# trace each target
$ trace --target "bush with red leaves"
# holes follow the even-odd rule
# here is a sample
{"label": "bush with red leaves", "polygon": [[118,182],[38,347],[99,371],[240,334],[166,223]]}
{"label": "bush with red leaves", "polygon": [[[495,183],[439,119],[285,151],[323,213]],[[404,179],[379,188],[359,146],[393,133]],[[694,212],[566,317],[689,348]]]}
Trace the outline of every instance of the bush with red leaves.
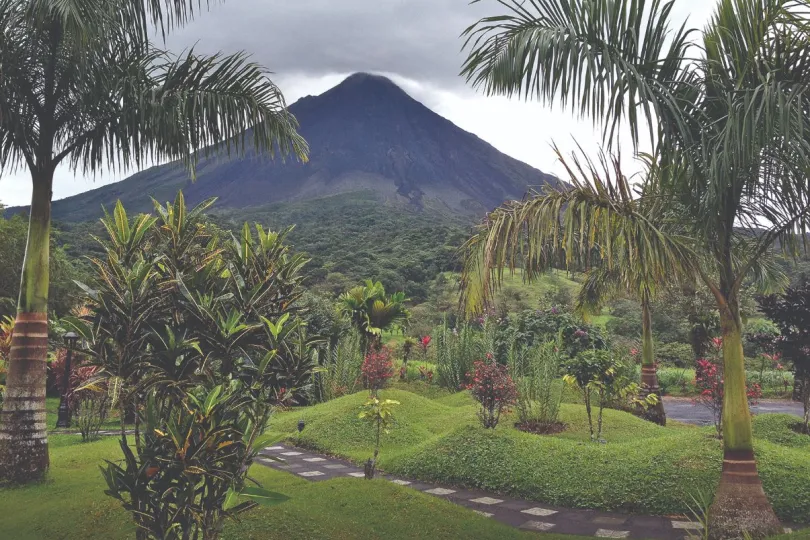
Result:
{"label": "bush with red leaves", "polygon": [[361,375],[364,387],[371,390],[372,395],[376,395],[377,391],[385,387],[389,379],[394,376],[394,370],[393,363],[391,359],[392,353],[388,347],[383,346],[378,350],[373,350],[367,354],[361,367]]}
{"label": "bush with red leaves", "polygon": [[[699,393],[697,397],[693,400],[695,404],[708,409],[712,415],[718,438],[722,438],[722,420],[724,385],[722,358],[705,358],[697,360],[696,367],[695,385]],[[757,383],[747,383],[747,394],[749,406],[755,404],[762,396],[761,386]],[[714,343],[715,351],[721,351],[722,343]]]}
{"label": "bush with red leaves", "polygon": [[474,372],[467,377],[472,381],[467,387],[481,406],[478,415],[484,428],[494,429],[497,425],[503,411],[516,403],[517,397],[516,385],[508,373],[508,368],[489,359],[485,361],[474,361]]}

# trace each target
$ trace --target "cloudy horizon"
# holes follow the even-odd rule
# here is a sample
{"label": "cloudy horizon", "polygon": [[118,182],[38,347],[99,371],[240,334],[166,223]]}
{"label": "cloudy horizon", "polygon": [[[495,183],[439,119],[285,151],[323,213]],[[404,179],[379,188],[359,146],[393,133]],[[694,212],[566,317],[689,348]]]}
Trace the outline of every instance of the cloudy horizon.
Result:
{"label": "cloudy horizon", "polygon": [[[502,13],[503,9],[495,0],[487,0],[471,5],[464,0],[321,0],[231,0],[216,5],[170,36],[166,45],[177,53],[192,47],[203,53],[248,51],[253,59],[268,68],[290,104],[304,96],[321,94],[356,71],[386,75],[413,97],[465,130],[473,133],[503,152],[544,172],[564,176],[564,172],[553,153],[552,144],[556,143],[565,152],[572,152],[579,143],[589,154],[599,149],[599,133],[590,120],[576,119],[571,112],[550,108],[539,103],[484,96],[470,88],[459,74],[464,58],[460,33],[481,16]],[[57,171],[54,183],[54,201],[129,177],[138,171],[133,169],[123,174],[107,173],[96,178],[72,173],[64,166]],[[30,179],[25,168],[0,174],[0,204],[7,206],[28,205],[30,198]],[[674,7],[678,19],[689,17],[692,26],[702,27],[715,3],[682,0]],[[639,170],[630,153],[627,137],[623,137],[623,162],[628,171]]]}

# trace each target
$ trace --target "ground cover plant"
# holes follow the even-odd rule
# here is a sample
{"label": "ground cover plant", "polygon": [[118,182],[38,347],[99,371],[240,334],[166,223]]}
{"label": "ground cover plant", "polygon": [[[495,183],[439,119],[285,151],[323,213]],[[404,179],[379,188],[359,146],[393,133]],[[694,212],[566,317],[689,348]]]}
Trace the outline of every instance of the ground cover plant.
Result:
{"label": "ground cover plant", "polygon": [[[687,501],[696,488],[710,493],[719,483],[723,444],[712,436],[715,429],[681,425],[657,426],[627,413],[610,409],[604,410],[604,429],[609,436],[606,444],[591,443],[587,417],[583,405],[562,403],[559,418],[568,428],[557,435],[536,435],[513,428],[517,413],[507,416],[494,431],[480,426],[477,417],[478,405],[468,392],[439,394],[430,398],[394,387],[385,391],[385,398],[397,400],[397,427],[383,439],[378,469],[412,478],[486,489],[562,506],[657,514],[688,513]],[[358,464],[364,463],[374,448],[366,425],[356,416],[369,394],[363,391],[325,403],[277,415],[271,427],[273,434],[323,452],[347,457]],[[786,521],[810,523],[810,495],[804,487],[810,475],[810,448],[797,443],[781,444],[780,439],[798,435],[785,428],[781,415],[761,415],[755,420],[757,450],[762,456],[762,475],[766,491],[779,516]],[[298,439],[296,424],[302,418],[307,426]]]}

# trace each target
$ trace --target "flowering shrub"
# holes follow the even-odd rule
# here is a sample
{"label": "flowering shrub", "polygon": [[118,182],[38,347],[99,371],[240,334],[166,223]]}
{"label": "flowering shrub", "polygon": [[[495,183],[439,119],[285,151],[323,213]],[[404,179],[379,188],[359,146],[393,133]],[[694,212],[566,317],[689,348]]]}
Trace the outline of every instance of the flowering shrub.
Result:
{"label": "flowering shrub", "polygon": [[[724,388],[724,382],[722,365],[720,358],[708,359],[697,359],[695,385],[698,391],[698,396],[693,400],[694,404],[706,408],[711,412],[718,438],[722,438],[722,419]],[[755,404],[762,396],[761,384],[748,382],[747,387],[747,394],[749,406]],[[722,341],[718,344],[715,339],[714,348],[719,349],[722,345]]]}
{"label": "flowering shrub", "polygon": [[372,395],[375,395],[379,389],[384,388],[388,381],[394,374],[394,370],[393,363],[391,359],[391,350],[387,347],[383,346],[377,351],[373,350],[367,354],[361,367],[361,376],[363,381],[364,387],[371,390]]}
{"label": "flowering shrub", "polygon": [[427,359],[428,348],[431,342],[431,336],[427,335],[420,338],[419,343],[420,348],[422,352],[423,359]]}
{"label": "flowering shrub", "polygon": [[472,381],[468,387],[474,397],[481,406],[478,416],[485,428],[495,429],[503,411],[516,403],[517,397],[516,385],[508,373],[508,368],[489,360],[474,362],[474,371],[469,377]]}

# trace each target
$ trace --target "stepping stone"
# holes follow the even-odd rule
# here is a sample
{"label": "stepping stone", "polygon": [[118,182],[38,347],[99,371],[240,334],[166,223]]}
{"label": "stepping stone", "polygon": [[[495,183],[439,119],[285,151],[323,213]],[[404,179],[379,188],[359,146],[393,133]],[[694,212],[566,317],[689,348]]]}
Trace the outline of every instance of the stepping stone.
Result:
{"label": "stepping stone", "polygon": [[547,531],[553,528],[556,524],[551,523],[536,521],[527,521],[518,528],[539,531]]}
{"label": "stepping stone", "polygon": [[347,468],[347,466],[342,464],[328,464],[322,466],[326,469],[343,469]]}
{"label": "stepping stone", "polygon": [[557,511],[543,508],[539,507],[535,507],[527,509],[520,511],[523,513],[532,515],[537,516],[549,516],[557,513]]}
{"label": "stepping stone", "polygon": [[485,517],[491,517],[495,514],[491,513],[478,510],[474,510],[474,512]]}
{"label": "stepping stone", "polygon": [[595,536],[605,538],[624,538],[628,537],[630,531],[624,531],[605,529],[598,529],[595,534]]}
{"label": "stepping stone", "polygon": [[619,525],[623,524],[627,521],[626,517],[597,516],[591,521],[594,523],[600,525]]}
{"label": "stepping stone", "polygon": [[483,497],[479,498],[470,500],[470,502],[487,505],[491,505],[498,504],[503,502],[503,500],[489,497]]}
{"label": "stepping stone", "polygon": [[291,456],[289,457],[296,456],[304,455],[300,452],[283,452],[285,453],[281,453],[281,455],[286,456]]}
{"label": "stepping stone", "polygon": [[273,446],[271,447],[266,447],[265,450],[272,451],[276,451],[283,450],[286,448],[282,446]]}
{"label": "stepping stone", "polygon": [[304,472],[297,473],[301,476],[304,477],[310,477],[321,476],[326,474],[320,471],[306,471]]}
{"label": "stepping stone", "polygon": [[436,495],[448,495],[456,492],[456,490],[454,490],[443,488],[436,488],[424,491],[424,493],[426,493]]}
{"label": "stepping stone", "polygon": [[676,529],[693,530],[700,530],[704,528],[700,523],[688,521],[678,521],[672,520],[672,527]]}
{"label": "stepping stone", "polygon": [[785,534],[792,534],[793,532],[792,528],[786,527],[783,528]]}
{"label": "stepping stone", "polygon": [[327,460],[324,458],[317,457],[313,457],[311,458],[307,458],[303,459],[303,461],[308,462],[322,462]]}
{"label": "stepping stone", "polygon": [[411,484],[411,482],[406,480],[396,479],[392,479],[391,482],[399,485],[406,486]]}
{"label": "stepping stone", "polygon": [[350,472],[352,473],[348,473],[348,475],[354,477],[359,478],[363,478],[365,477],[365,473],[363,472]]}
{"label": "stepping stone", "polygon": [[287,470],[292,470],[299,469],[303,468],[303,465],[299,464],[292,464],[288,465],[283,464],[278,466],[280,467]]}

